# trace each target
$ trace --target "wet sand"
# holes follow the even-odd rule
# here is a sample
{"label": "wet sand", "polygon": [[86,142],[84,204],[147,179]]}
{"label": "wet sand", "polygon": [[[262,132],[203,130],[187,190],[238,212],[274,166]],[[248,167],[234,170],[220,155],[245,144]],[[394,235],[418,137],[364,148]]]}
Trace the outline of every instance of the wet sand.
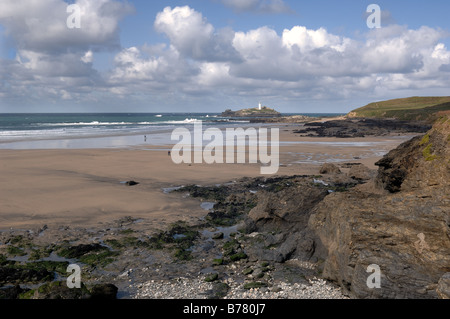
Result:
{"label": "wet sand", "polygon": [[[260,164],[185,164],[175,165],[167,151],[173,146],[149,145],[151,141],[144,145],[125,148],[93,149],[15,150],[0,150],[0,230],[37,228],[46,225],[65,225],[77,227],[95,227],[128,216],[146,220],[146,222],[158,226],[180,220],[197,219],[205,215],[205,210],[200,207],[198,200],[190,198],[181,198],[175,194],[165,194],[162,189],[190,184],[209,185],[225,183],[245,177],[261,177]],[[280,125],[280,168],[277,175],[317,175],[321,163],[328,162],[337,164],[345,162],[361,162],[374,170],[374,165],[383,155],[411,137],[376,137],[352,139],[317,138],[298,137],[291,132],[298,127],[285,125]],[[127,186],[122,183],[131,180],[139,182],[136,186]]]}

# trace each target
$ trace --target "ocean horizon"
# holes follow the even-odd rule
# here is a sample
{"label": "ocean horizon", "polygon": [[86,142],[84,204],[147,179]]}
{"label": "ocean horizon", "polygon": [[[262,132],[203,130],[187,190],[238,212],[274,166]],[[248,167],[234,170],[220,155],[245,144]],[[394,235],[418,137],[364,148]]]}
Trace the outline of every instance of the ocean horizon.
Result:
{"label": "ocean horizon", "polygon": [[[0,117],[0,149],[35,149],[74,148],[119,147],[136,145],[151,141],[153,145],[166,145],[170,138],[169,132],[178,127],[188,126],[201,121],[205,127],[241,126],[245,127],[250,125],[249,119],[241,119],[222,117],[220,113],[2,113]],[[317,113],[295,114],[290,113],[283,116],[298,115],[304,115],[312,117],[330,117],[343,115],[339,113]]]}

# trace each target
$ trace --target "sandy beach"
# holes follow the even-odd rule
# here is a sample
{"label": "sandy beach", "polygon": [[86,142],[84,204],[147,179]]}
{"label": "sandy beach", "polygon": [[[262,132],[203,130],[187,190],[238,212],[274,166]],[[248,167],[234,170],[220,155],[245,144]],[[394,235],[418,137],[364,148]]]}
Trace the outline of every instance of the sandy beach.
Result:
{"label": "sandy beach", "polygon": [[[358,138],[307,137],[297,134],[298,124],[279,124],[271,126],[279,129],[279,171],[274,175],[261,175],[261,161],[255,164],[175,164],[168,152],[174,152],[173,145],[162,145],[160,134],[155,144],[152,135],[130,137],[137,142],[125,147],[91,148],[97,139],[85,140],[86,148],[26,149],[0,149],[0,256],[6,264],[0,282],[6,285],[0,292],[12,298],[26,298],[49,299],[54,293],[59,298],[80,299],[78,290],[50,288],[67,276],[66,266],[74,263],[82,267],[83,281],[92,295],[98,284],[119,299],[173,299],[233,298],[242,299],[284,299],[349,298],[336,285],[320,279],[321,263],[316,257],[305,260],[300,257],[288,258],[264,247],[285,247],[283,231],[278,235],[246,229],[250,225],[243,215],[260,214],[266,196],[274,201],[271,205],[289,213],[290,205],[283,196],[299,198],[299,210],[308,210],[319,200],[331,193],[341,191],[360,183],[347,175],[354,164],[364,164],[375,174],[375,163],[391,150],[414,135],[395,134]],[[334,163],[345,174],[319,174],[323,163]],[[298,243],[308,248],[309,240],[302,238],[292,241],[294,249]],[[79,139],[75,144],[63,140],[62,145],[84,145]],[[188,186],[189,191],[171,192],[183,186]],[[294,232],[294,237],[302,232]],[[36,290],[37,285],[44,287]]]}
{"label": "sandy beach", "polygon": [[[52,225],[70,225],[82,227],[90,227],[113,221],[126,216],[143,219],[152,224],[159,226],[178,220],[187,220],[205,215],[197,200],[164,193],[164,189],[188,184],[211,185],[226,183],[244,177],[261,177],[260,164],[183,164],[175,165],[166,151],[173,146],[151,146],[151,141],[145,145],[126,148],[94,149],[18,150],[0,150],[0,229],[18,228],[22,229]],[[375,170],[374,162],[409,137],[372,137],[352,139],[321,138],[299,137],[292,133],[296,126],[280,125],[280,168],[277,175],[316,175],[322,162],[336,163],[353,162],[362,163]],[[122,183],[131,180],[136,181],[140,184],[129,188]]]}

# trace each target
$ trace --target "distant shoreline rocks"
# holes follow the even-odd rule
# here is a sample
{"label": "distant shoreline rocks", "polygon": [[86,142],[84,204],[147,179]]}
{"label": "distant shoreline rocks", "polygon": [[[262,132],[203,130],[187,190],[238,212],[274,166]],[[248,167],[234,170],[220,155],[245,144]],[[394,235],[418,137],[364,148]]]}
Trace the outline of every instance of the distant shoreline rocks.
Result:
{"label": "distant shoreline rocks", "polygon": [[309,122],[316,119],[316,118],[311,117],[303,115],[298,115],[284,116],[276,110],[263,106],[265,107],[258,108],[244,109],[237,111],[232,111],[230,108],[221,114],[222,117],[246,119],[251,123],[304,123]]}
{"label": "distant shoreline rocks", "polygon": [[263,106],[265,107],[257,108],[244,109],[237,111],[233,111],[230,109],[227,110],[220,115],[223,117],[240,117],[238,118],[247,117],[281,117],[281,113],[280,113],[273,109]]}

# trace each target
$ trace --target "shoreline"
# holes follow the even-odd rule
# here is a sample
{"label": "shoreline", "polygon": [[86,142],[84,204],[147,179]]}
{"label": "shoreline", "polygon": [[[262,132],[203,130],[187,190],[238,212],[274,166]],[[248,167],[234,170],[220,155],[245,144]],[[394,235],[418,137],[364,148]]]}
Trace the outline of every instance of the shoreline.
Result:
{"label": "shoreline", "polygon": [[[179,211],[187,215],[191,209],[195,210],[192,204],[187,204],[190,209],[182,209],[182,203],[161,199],[162,189],[189,184],[219,184],[245,177],[260,177],[260,164],[187,164],[175,165],[167,154],[173,145],[146,145],[132,146],[124,148],[88,149],[18,150],[0,150],[1,163],[0,173],[4,177],[0,183],[0,190],[6,199],[0,207],[0,224],[2,229],[19,226],[49,223],[56,219],[61,223],[70,223],[75,220],[82,224],[91,219],[95,222],[100,222],[105,218],[136,214],[141,217],[150,216],[162,216],[166,210]],[[373,137],[349,139],[298,137],[290,132],[296,127],[289,126],[280,128],[280,167],[277,175],[316,175],[320,165],[329,162],[337,164],[347,162],[352,163],[359,162],[375,170],[374,163],[390,150],[410,138],[409,136]],[[141,183],[133,188],[128,188],[119,183],[132,180]]]}
{"label": "shoreline", "polygon": [[[229,239],[213,240],[210,236],[222,229],[204,225],[210,200],[168,192],[167,189],[190,185],[198,185],[204,187],[241,183],[249,179],[272,179],[302,176],[311,182],[320,176],[319,169],[322,163],[335,162],[345,174],[349,169],[344,163],[361,163],[374,170],[374,163],[390,150],[407,140],[410,136],[388,136],[342,139],[334,138],[300,137],[292,133],[298,125],[270,125],[280,128],[280,170],[275,176],[261,176],[259,164],[187,164],[175,165],[166,152],[173,145],[135,145],[127,148],[28,150],[0,150],[0,173],[4,177],[0,183],[0,191],[4,199],[0,207],[0,255],[8,256],[11,243],[19,240],[18,248],[27,252],[27,256],[18,258],[29,258],[35,250],[44,251],[52,247],[54,252],[68,245],[92,245],[97,242],[109,249],[120,242],[121,256],[103,268],[85,266],[90,278],[87,283],[113,283],[119,287],[119,298],[170,298],[184,292],[188,299],[192,297],[193,290],[204,289],[215,296],[220,283],[226,283],[229,289],[225,297],[234,298],[322,298],[346,298],[334,285],[319,280],[320,265],[293,261],[286,264],[271,263],[263,268],[257,257],[215,267],[211,263]],[[173,248],[149,251],[143,243],[178,223],[193,227],[203,235],[198,243],[197,260],[190,262],[173,260]],[[257,273],[266,268],[261,278],[267,278],[270,288],[243,289],[243,285],[254,275],[242,275],[248,268]],[[223,277],[210,285],[203,281],[218,267]],[[236,239],[244,245],[251,245],[254,237],[239,235]],[[154,295],[151,290],[161,286],[163,281],[166,294]],[[124,181],[137,181],[137,186],[125,186]],[[285,279],[295,273],[292,281]],[[37,245],[31,252],[29,245]],[[185,290],[180,289],[180,281]]]}

